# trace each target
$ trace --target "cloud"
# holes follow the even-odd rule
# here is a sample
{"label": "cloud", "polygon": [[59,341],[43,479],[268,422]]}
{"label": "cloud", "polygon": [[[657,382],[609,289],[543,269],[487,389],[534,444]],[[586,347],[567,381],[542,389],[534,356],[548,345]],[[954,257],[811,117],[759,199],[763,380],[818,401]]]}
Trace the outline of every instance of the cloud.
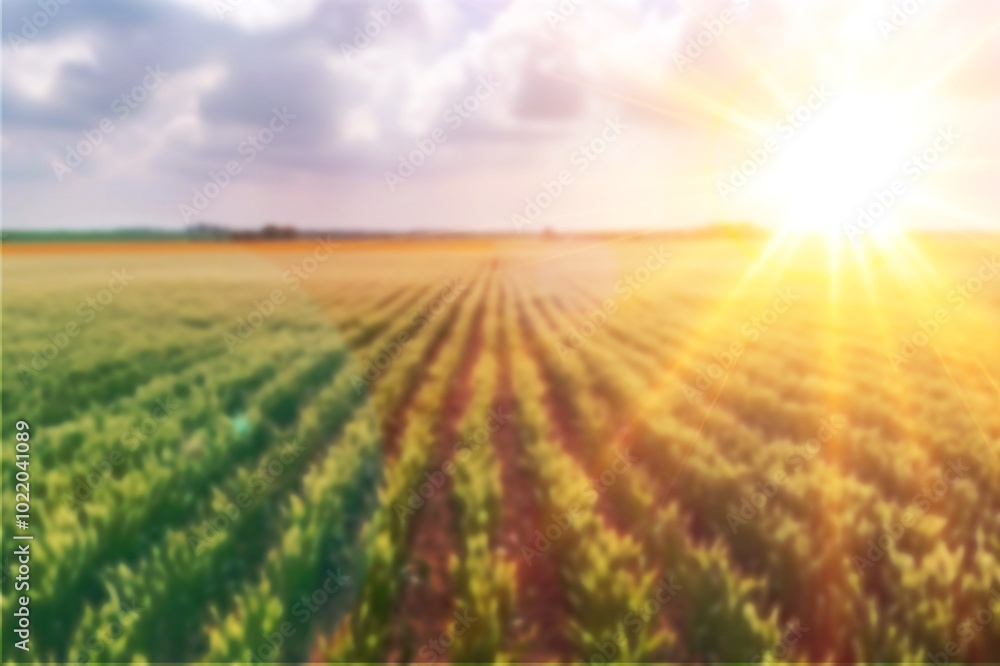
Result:
{"label": "cloud", "polygon": [[[738,154],[818,80],[838,80],[863,62],[866,78],[912,88],[959,56],[990,21],[987,11],[973,2],[927,9],[885,41],[876,23],[893,3],[806,3],[789,0],[584,0],[399,0],[131,0],[71,1],[40,17],[38,0],[3,2],[3,131],[6,222],[10,227],[53,224],[102,225],[120,217],[177,226],[176,206],[235,155],[246,138],[266,127],[276,107],[296,117],[212,205],[205,216],[243,225],[257,224],[262,201],[284,202],[295,191],[294,222],[314,226],[348,223],[328,216],[332,204],[352,211],[351,224],[399,227],[401,211],[412,211],[406,225],[464,225],[490,217],[482,202],[517,201],[526,174],[539,179],[610,115],[621,115],[647,140],[631,144],[630,165],[654,164],[679,178],[701,182],[709,194],[713,175],[703,156]],[[944,77],[920,113],[979,117],[998,100],[990,79],[1000,59],[994,39],[967,56]],[[444,141],[399,195],[384,189],[384,172],[438,127],[447,130]],[[116,124],[73,173],[60,179],[52,166],[107,118]],[[742,213],[704,204],[688,184],[670,184],[691,200],[656,212],[659,219]],[[170,75],[122,118],[112,106],[142,82],[150,66]],[[445,119],[479,87],[483,76],[499,83],[458,125]],[[466,188],[477,177],[496,193],[446,198],[449,183]],[[714,33],[691,64],[678,67],[678,54],[707,31]],[[100,202],[95,191],[142,193]],[[629,188],[646,187],[648,173],[635,171]],[[731,9],[734,17],[719,33],[718,18]],[[283,220],[279,202],[268,214]],[[581,198],[576,207],[603,203]]]}

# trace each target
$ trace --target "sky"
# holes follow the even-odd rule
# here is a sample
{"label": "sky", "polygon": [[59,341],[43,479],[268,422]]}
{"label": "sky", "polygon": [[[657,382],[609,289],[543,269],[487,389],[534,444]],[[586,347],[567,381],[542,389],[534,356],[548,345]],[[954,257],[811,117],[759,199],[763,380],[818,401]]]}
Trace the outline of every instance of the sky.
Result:
{"label": "sky", "polygon": [[5,0],[2,4],[2,208],[4,229],[153,227],[175,229],[202,222],[249,228],[271,222],[312,229],[508,232],[682,228],[720,222],[749,222],[774,228],[795,220],[845,225],[869,210],[905,228],[996,229],[1000,143],[1000,5],[972,0],[510,0]]}

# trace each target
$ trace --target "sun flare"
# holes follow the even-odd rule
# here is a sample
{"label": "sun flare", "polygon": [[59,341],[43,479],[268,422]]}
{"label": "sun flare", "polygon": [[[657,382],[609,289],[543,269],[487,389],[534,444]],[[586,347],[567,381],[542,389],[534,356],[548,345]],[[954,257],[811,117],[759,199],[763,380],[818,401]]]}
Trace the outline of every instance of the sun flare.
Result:
{"label": "sun flare", "polygon": [[884,240],[892,237],[891,229],[896,227],[895,207],[904,202],[909,188],[901,187],[909,155],[914,151],[920,132],[904,100],[848,93],[836,96],[807,124],[792,134],[778,152],[773,167],[765,173],[760,185],[760,195],[781,203],[787,226],[797,233],[821,233],[833,238],[845,235],[872,202],[878,202],[879,216],[865,226]]}

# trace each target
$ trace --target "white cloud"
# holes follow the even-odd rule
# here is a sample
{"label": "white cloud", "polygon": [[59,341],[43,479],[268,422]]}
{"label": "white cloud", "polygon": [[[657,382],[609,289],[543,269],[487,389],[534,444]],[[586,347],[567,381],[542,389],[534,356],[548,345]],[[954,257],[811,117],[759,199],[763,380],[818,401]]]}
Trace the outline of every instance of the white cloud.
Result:
{"label": "white cloud", "polygon": [[96,65],[98,61],[95,50],[96,35],[82,32],[67,36],[55,42],[39,40],[20,45],[15,49],[5,42],[3,49],[3,87],[34,101],[47,101],[55,100],[59,93],[57,87],[63,68],[68,65]]}

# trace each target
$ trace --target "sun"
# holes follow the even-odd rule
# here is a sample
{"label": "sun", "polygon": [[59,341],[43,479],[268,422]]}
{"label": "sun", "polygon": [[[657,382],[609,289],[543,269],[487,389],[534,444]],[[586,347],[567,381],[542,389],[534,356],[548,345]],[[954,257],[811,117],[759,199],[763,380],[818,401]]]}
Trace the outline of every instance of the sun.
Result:
{"label": "sun", "polygon": [[[771,168],[761,176],[758,195],[778,204],[783,211],[786,225],[795,233],[821,233],[832,239],[858,235],[851,231],[861,218],[867,233],[884,240],[893,236],[888,230],[896,226],[897,208],[907,197],[903,170],[912,152],[918,135],[913,109],[908,107],[906,100],[846,92],[835,96],[810,119],[781,142]],[[879,214],[876,219],[864,214],[873,203]]]}

